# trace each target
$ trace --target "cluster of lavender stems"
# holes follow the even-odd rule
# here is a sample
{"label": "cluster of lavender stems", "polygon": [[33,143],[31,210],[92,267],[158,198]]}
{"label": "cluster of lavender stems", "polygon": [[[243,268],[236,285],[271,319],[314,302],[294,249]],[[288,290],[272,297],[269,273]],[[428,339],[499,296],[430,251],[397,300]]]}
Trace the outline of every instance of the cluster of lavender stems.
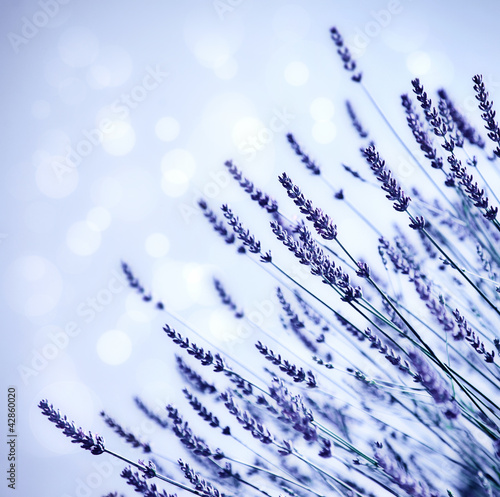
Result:
{"label": "cluster of lavender stems", "polygon": [[[232,285],[248,286],[249,281],[236,277],[226,289],[223,278],[213,278],[213,291],[234,327],[246,325],[250,334],[240,352],[230,351],[168,310],[168,303],[155,300],[125,262],[121,266],[130,287],[146,305],[153,305],[167,321],[162,324],[176,377],[182,382],[180,400],[157,411],[148,407],[152,399],[133,397],[135,409],[160,429],[162,439],[148,442],[101,411],[103,429],[115,432],[123,446],[158,459],[134,461],[105,446],[103,437],[82,430],[45,400],[40,401],[41,412],[73,443],[94,455],[117,458],[127,465],[120,474],[127,486],[145,497],[173,497],[175,491],[207,497],[266,495],[296,497],[342,495],[360,497],[410,496],[427,497],[461,496],[500,497],[500,369],[496,355],[500,353],[500,262],[498,209],[489,202],[497,196],[487,179],[497,165],[486,153],[488,143],[494,145],[493,155],[500,158],[500,131],[491,100],[480,74],[473,77],[480,119],[485,123],[486,138],[468,121],[445,89],[438,90],[436,107],[418,78],[409,84],[415,96],[401,95],[401,118],[409,127],[407,136],[389,122],[367,88],[355,60],[337,27],[330,30],[330,40],[350,81],[369,98],[366,106],[358,96],[346,100],[348,122],[365,160],[352,166],[343,165],[342,149],[335,153],[336,171],[320,167],[291,132],[282,137],[294,153],[264,193],[231,159],[225,162],[228,172],[243,190],[265,211],[260,228],[256,217],[250,231],[227,203],[211,206],[203,199],[198,204],[209,226],[203,236],[212,237],[222,251],[242,253],[241,264],[253,264],[252,284],[261,291],[270,280],[275,313],[265,322],[254,322],[249,302],[237,302],[228,289]],[[362,123],[367,112],[379,113],[398,146],[409,152],[413,139],[422,156],[409,155],[434,187],[411,195],[382,156]],[[393,231],[377,229],[377,215],[368,203],[349,202],[348,188],[341,184],[351,178],[360,190],[352,198],[381,193],[372,188],[376,182],[396,212]],[[364,229],[353,243],[338,230],[335,207],[340,199],[350,208]],[[303,166],[311,173],[303,184],[291,180]],[[324,182],[332,190],[329,196],[322,196],[316,182]],[[159,445],[169,448],[164,456],[152,451]],[[400,225],[401,212],[411,220]],[[470,170],[485,184],[480,188]],[[376,239],[364,238],[366,228]],[[336,188],[325,177],[335,177]],[[117,417],[128,421],[126,411]],[[310,200],[304,192],[316,192]],[[275,201],[286,194],[288,201]],[[272,216],[269,227],[264,215]],[[372,172],[376,180],[365,180]]]}

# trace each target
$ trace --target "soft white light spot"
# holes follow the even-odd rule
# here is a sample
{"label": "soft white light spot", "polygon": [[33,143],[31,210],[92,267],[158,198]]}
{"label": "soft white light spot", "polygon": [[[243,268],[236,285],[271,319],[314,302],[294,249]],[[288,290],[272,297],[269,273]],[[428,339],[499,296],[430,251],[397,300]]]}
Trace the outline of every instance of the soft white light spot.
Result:
{"label": "soft white light spot", "polygon": [[35,178],[36,184],[41,193],[51,198],[63,198],[71,194],[77,188],[79,180],[79,176],[77,168],[69,163],[66,157],[62,156],[53,156],[45,159],[38,166],[35,173]]}
{"label": "soft white light spot", "polygon": [[99,53],[99,43],[95,34],[87,28],[81,27],[71,27],[65,31],[61,36],[58,44],[58,48],[61,59],[68,65],[72,67],[83,67],[91,64],[97,57]]}
{"label": "soft white light spot", "polygon": [[89,83],[95,88],[116,87],[123,84],[129,79],[132,72],[133,66],[132,60],[127,51],[120,47],[116,46],[108,46],[102,48],[96,61],[90,68],[88,76]]}
{"label": "soft white light spot", "polygon": [[410,71],[416,76],[422,76],[429,72],[432,65],[430,56],[426,52],[416,51],[408,55],[407,60],[407,66]]}
{"label": "soft white light spot", "polygon": [[123,156],[129,153],[133,148],[135,144],[135,133],[131,125],[127,122],[117,120],[113,122],[110,132],[103,135],[102,145],[104,150],[109,154],[113,156]]}
{"label": "soft white light spot", "polygon": [[44,119],[50,116],[51,110],[50,103],[45,100],[37,100],[33,103],[32,108],[32,115],[37,119]]}
{"label": "soft white light spot", "polygon": [[188,151],[184,149],[173,149],[166,153],[161,160],[161,167],[163,174],[170,170],[175,169],[183,172],[186,177],[190,179],[196,174],[196,162],[192,154]]}
{"label": "soft white light spot", "polygon": [[221,79],[226,80],[232,79],[236,76],[238,69],[238,65],[235,59],[231,57],[232,58],[226,59],[224,63],[218,66],[213,69],[216,76]]}
{"label": "soft white light spot", "polygon": [[202,65],[209,68],[215,68],[221,66],[227,61],[231,54],[231,50],[226,40],[221,36],[215,33],[213,34],[206,34],[201,40],[196,43],[194,50],[195,56]]}
{"label": "soft white light spot", "polygon": [[228,342],[238,338],[237,331],[234,320],[227,311],[220,309],[211,313],[208,323],[208,328],[212,336],[222,342]]}
{"label": "soft white light spot", "polygon": [[163,141],[168,142],[175,140],[178,136],[180,131],[180,126],[178,122],[175,118],[171,117],[162,117],[157,123],[155,127],[155,132],[158,138]]}
{"label": "soft white light spot", "polygon": [[22,265],[22,276],[26,281],[33,282],[41,279],[46,274],[47,270],[47,264],[45,259],[41,257],[37,256],[28,256],[24,258]]}
{"label": "soft white light spot", "polygon": [[101,242],[101,235],[99,231],[95,230],[91,224],[85,221],[80,221],[73,224],[68,230],[66,237],[66,243],[70,250],[77,255],[82,256],[88,256],[94,254],[99,249]]}
{"label": "soft white light spot", "polygon": [[95,181],[92,187],[92,198],[95,203],[106,208],[112,208],[119,204],[123,197],[123,189],[119,182],[115,178],[109,177],[104,177]]}
{"label": "soft white light spot", "polygon": [[86,85],[79,79],[72,77],[73,78],[68,78],[62,81],[59,86],[59,95],[62,102],[68,105],[77,105],[83,102],[85,98],[87,91]]}
{"label": "soft white light spot", "polygon": [[108,330],[99,337],[96,347],[99,358],[105,363],[111,365],[118,365],[123,363],[129,359],[132,351],[132,344],[130,339],[126,333],[120,330]]}
{"label": "soft white light spot", "polygon": [[157,258],[164,257],[168,253],[170,246],[169,240],[164,234],[160,233],[153,233],[146,238],[145,245],[145,249],[149,256]]}
{"label": "soft white light spot", "polygon": [[321,121],[314,124],[312,131],[312,135],[316,142],[323,144],[331,143],[335,138],[337,133],[336,126],[332,122],[328,121]]}
{"label": "soft white light spot", "polygon": [[[246,147],[247,143],[254,147],[255,147],[255,141],[258,141],[258,134],[265,126],[261,120],[253,117],[244,117],[236,122],[232,130],[232,139],[234,144],[241,150]],[[257,143],[257,146],[263,146],[262,143]],[[253,144],[249,144],[249,139],[252,140]]]}
{"label": "soft white light spot", "polygon": [[315,120],[320,121],[328,121],[333,117],[334,113],[334,105],[332,101],[328,98],[324,97],[317,98],[311,103],[310,110],[311,117]]}
{"label": "soft white light spot", "polygon": [[285,69],[284,74],[285,79],[288,84],[295,86],[301,86],[308,82],[309,76],[309,70],[307,66],[303,63],[299,61],[295,61],[288,64]]}
{"label": "soft white light spot", "polygon": [[171,197],[176,198],[181,196],[187,191],[189,184],[189,179],[185,172],[178,169],[170,169],[163,174],[161,186],[165,194]]}
{"label": "soft white light spot", "polygon": [[86,220],[90,227],[94,230],[98,231],[102,231],[106,230],[109,226],[111,222],[111,216],[108,210],[103,207],[100,206],[93,208],[88,212]]}

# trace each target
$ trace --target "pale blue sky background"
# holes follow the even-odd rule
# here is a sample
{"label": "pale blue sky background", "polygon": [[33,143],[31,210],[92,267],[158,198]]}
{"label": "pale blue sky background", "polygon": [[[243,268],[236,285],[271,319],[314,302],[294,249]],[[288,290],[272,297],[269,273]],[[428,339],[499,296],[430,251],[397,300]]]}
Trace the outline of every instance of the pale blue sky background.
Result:
{"label": "pale blue sky background", "polygon": [[[360,169],[359,145],[347,123],[343,100],[351,98],[362,119],[383,148],[388,134],[359,89],[347,79],[329,39],[329,28],[336,24],[357,55],[366,85],[406,140],[409,136],[399,102],[400,93],[410,91],[410,79],[419,75],[430,90],[444,85],[465,113],[479,123],[473,104],[472,75],[481,71],[493,97],[500,102],[498,3],[454,1],[262,1],[197,0],[189,1],[2,1],[0,21],[2,73],[1,113],[2,157],[0,248],[4,345],[2,349],[0,405],[4,414],[7,385],[17,387],[18,495],[44,497],[71,495],[99,496],[115,489],[133,495],[118,477],[118,465],[108,478],[105,462],[77,449],[40,415],[36,403],[46,397],[81,426],[107,434],[97,413],[103,408],[132,426],[142,425],[130,398],[137,393],[159,405],[178,397],[178,377],[172,366],[173,349],[160,328],[167,317],[142,304],[120,280],[120,260],[129,262],[146,287],[218,345],[241,357],[248,344],[230,338],[234,325],[219,309],[209,283],[213,274],[220,276],[249,309],[260,309],[270,326],[280,326],[262,310],[272,301],[273,283],[269,278],[257,279],[255,266],[218,242],[194,206],[201,192],[213,208],[230,201],[246,223],[256,229],[264,245],[272,243],[262,215],[228,179],[222,163],[231,157],[251,179],[277,196],[293,215],[275,178],[285,170],[313,194],[319,189],[290,152],[284,134],[290,130],[324,169],[326,176],[362,207],[363,197],[340,166],[341,161]],[[351,234],[361,255],[374,238],[357,230],[351,213],[342,206],[332,204],[340,228]],[[402,180],[418,183],[420,174],[408,167],[403,150],[386,150]],[[100,471],[104,475],[93,490],[92,476]],[[381,210],[380,227],[389,224]],[[0,495],[8,495],[2,478]],[[7,464],[2,450],[0,469]],[[154,436],[144,427],[145,438]]]}

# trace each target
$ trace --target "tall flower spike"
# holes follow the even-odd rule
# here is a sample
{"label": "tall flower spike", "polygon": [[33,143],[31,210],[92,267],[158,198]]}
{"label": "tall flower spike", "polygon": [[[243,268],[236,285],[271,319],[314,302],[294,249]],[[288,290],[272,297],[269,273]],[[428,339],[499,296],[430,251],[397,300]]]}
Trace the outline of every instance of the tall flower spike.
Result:
{"label": "tall flower spike", "polygon": [[288,133],[286,136],[289,143],[291,147],[294,151],[296,155],[300,157],[302,163],[304,163],[307,169],[311,171],[315,175],[319,175],[321,172],[320,168],[316,165],[314,161],[306,154],[302,150],[292,134]]}
{"label": "tall flower spike", "polygon": [[150,419],[163,428],[168,428],[168,421],[163,419],[149,408],[140,398],[136,396],[133,400],[138,408]]}
{"label": "tall flower spike", "polygon": [[66,416],[61,414],[59,410],[55,410],[52,404],[49,404],[47,400],[44,399],[39,402],[38,407],[42,410],[42,414],[48,417],[49,421],[55,424],[57,428],[61,429],[64,435],[72,439],[72,443],[76,443],[80,444],[80,447],[91,452],[92,454],[97,455],[101,454],[105,452],[104,439],[98,435],[94,435],[90,432],[86,433],[81,428],[77,428],[74,423],[69,421]]}
{"label": "tall flower spike", "polygon": [[492,108],[493,106],[493,102],[488,100],[489,96],[488,92],[486,90],[483,80],[482,75],[477,75],[473,76],[474,88],[476,92],[476,98],[478,102],[479,109],[483,112],[481,116],[485,123],[485,127],[488,132],[488,136],[497,146],[494,151],[494,154],[498,157],[500,157],[500,129],[495,119],[495,112]]}
{"label": "tall flower spike", "polygon": [[202,376],[191,368],[180,356],[176,355],[177,366],[180,372],[189,383],[197,390],[202,393],[214,393],[217,391],[216,387],[212,384],[204,380]]}
{"label": "tall flower spike", "polygon": [[255,345],[258,351],[269,361],[278,367],[282,371],[292,378],[294,382],[299,383],[306,382],[306,385],[310,388],[317,388],[317,382],[313,372],[309,370],[307,372],[291,363],[287,360],[283,360],[280,354],[276,354],[261,342],[259,340]]}
{"label": "tall flower spike", "polygon": [[178,463],[181,469],[184,473],[185,477],[203,497],[225,497],[225,494],[222,493],[215,487],[209,482],[201,478],[199,474],[194,471],[187,463],[184,463],[182,459],[178,459]]}
{"label": "tall flower spike", "polygon": [[415,381],[422,384],[433,398],[436,404],[441,405],[443,408],[445,416],[449,419],[455,419],[460,415],[460,410],[458,405],[451,395],[451,394],[444,384],[443,380],[438,376],[437,372],[433,370],[423,356],[414,351],[410,351],[408,354],[410,360],[414,367],[417,374],[414,378]]}
{"label": "tall flower spike", "polygon": [[[341,301],[350,302],[362,297],[362,292],[360,287],[351,287],[349,275],[344,272],[340,266],[336,266],[333,260],[330,259],[312,238],[306,227],[302,232],[300,241],[297,241],[287,233],[283,229],[279,224],[273,221],[271,225],[272,230],[276,237],[280,241],[298,258],[300,263],[310,267],[310,273],[321,277],[324,283],[334,286],[342,292]],[[304,238],[307,234],[307,240]]]}
{"label": "tall flower spike", "polygon": [[195,343],[191,343],[187,337],[183,338],[181,334],[167,324],[162,328],[177,346],[178,344],[181,348],[186,349],[187,353],[198,359],[203,366],[208,366],[213,365],[215,373],[216,372],[228,371],[221,356],[218,354],[213,355],[210,351],[205,351],[202,347],[198,347]]}
{"label": "tall flower spike", "polygon": [[236,318],[240,319],[245,316],[243,310],[238,310],[238,308],[234,302],[231,297],[226,291],[220,280],[214,278],[213,281],[216,290],[223,304],[227,306],[231,310]]}
{"label": "tall flower spike", "polygon": [[252,200],[256,202],[269,213],[276,213],[278,210],[278,206],[277,202],[264,192],[254,186],[253,182],[244,177],[241,171],[235,166],[231,160],[225,162],[225,165],[230,173],[243,189],[247,193],[249,194]]}
{"label": "tall flower spike", "polygon": [[419,118],[419,117],[409,97],[406,94],[401,96],[402,104],[405,109],[407,117],[407,122],[417,143],[427,159],[431,160],[431,167],[438,169],[443,169],[443,162],[442,158],[437,156],[437,152],[433,145],[432,141]]}
{"label": "tall flower spike", "polygon": [[262,424],[257,421],[249,412],[241,410],[235,403],[232,395],[230,391],[221,393],[220,397],[228,411],[235,417],[245,430],[250,431],[253,437],[257,439],[262,443],[267,445],[273,443],[274,439],[270,431]]}
{"label": "tall flower spike", "polygon": [[371,145],[362,151],[362,154],[370,166],[377,179],[382,183],[381,189],[387,192],[386,198],[394,202],[393,206],[396,211],[405,212],[407,209],[411,200],[409,196],[407,196],[399,185],[396,179],[392,175],[391,171],[386,166],[384,160],[380,158],[379,154],[373,145]]}
{"label": "tall flower spike", "polygon": [[[122,261],[121,265],[123,273],[124,273],[127,279],[129,286],[134,289],[140,294],[142,295],[142,299],[146,302],[152,302],[152,297],[151,293],[147,293],[144,288],[139,281],[134,275],[129,265]],[[164,310],[164,304],[159,300],[156,304],[156,308],[160,310]]]}
{"label": "tall flower spike", "polygon": [[363,127],[356,114],[350,101],[346,99],[346,106],[347,112],[351,121],[351,123],[356,131],[358,133],[359,137],[364,139],[368,137],[368,133]]}
{"label": "tall flower spike", "polygon": [[330,35],[332,40],[337,48],[337,52],[341,59],[343,63],[343,67],[349,72],[353,73],[351,79],[356,82],[361,82],[362,76],[362,72],[356,72],[356,63],[353,59],[349,49],[345,46],[343,38],[335,26],[330,29]]}
{"label": "tall flower spike", "polygon": [[125,479],[128,485],[134,487],[135,491],[141,494],[145,497],[177,497],[176,494],[169,494],[164,490],[159,490],[155,484],[149,484],[146,479],[148,477],[136,471],[135,472],[129,467],[123,469],[121,473],[121,477]]}
{"label": "tall flower spike", "polygon": [[229,207],[228,205],[223,205],[221,208],[228,223],[233,229],[236,235],[248,249],[251,253],[260,254],[262,262],[268,263],[272,261],[271,253],[269,252],[262,254],[260,241],[259,241],[251,234],[249,230],[244,228],[238,218]]}
{"label": "tall flower spike", "polygon": [[336,238],[337,234],[337,226],[334,224],[332,219],[320,209],[314,207],[311,201],[305,198],[298,186],[294,184],[289,176],[285,172],[279,177],[279,181],[286,190],[288,195],[299,208],[300,212],[306,216],[306,219],[313,223],[313,225],[317,233],[325,240],[332,240]]}
{"label": "tall flower spike", "polygon": [[103,411],[99,414],[102,416],[106,424],[110,427],[121,437],[135,448],[142,448],[144,453],[150,453],[152,450],[149,444],[141,441],[132,433],[127,431],[118,423],[114,419],[109,416]]}
{"label": "tall flower spike", "polygon": [[377,450],[374,455],[377,462],[387,475],[401,488],[409,495],[417,497],[431,497],[439,495],[430,492],[425,482],[421,482],[417,481],[409,474],[400,467],[397,462],[388,455],[383,453],[379,450]]}
{"label": "tall flower spike", "polygon": [[453,313],[454,316],[459,329],[459,332],[454,335],[455,340],[460,340],[465,339],[472,347],[477,353],[484,356],[485,361],[489,363],[494,363],[495,351],[488,352],[485,348],[484,344],[470,326],[464,316],[462,316],[460,312],[457,308]]}
{"label": "tall flower spike", "polygon": [[484,150],[485,145],[484,141],[478,132],[457,109],[445,90],[440,88],[438,91],[438,96],[442,99],[446,101],[450,114],[455,124],[464,137],[470,144],[475,145]]}
{"label": "tall flower spike", "polygon": [[[205,200],[201,199],[198,202],[199,207],[202,209],[204,215],[212,226],[214,230],[223,238],[227,244],[233,244],[236,239],[234,233],[230,233],[226,227],[224,221],[219,221],[217,217],[213,211],[209,207]],[[246,249],[242,246],[237,251],[241,253],[245,253]]]}

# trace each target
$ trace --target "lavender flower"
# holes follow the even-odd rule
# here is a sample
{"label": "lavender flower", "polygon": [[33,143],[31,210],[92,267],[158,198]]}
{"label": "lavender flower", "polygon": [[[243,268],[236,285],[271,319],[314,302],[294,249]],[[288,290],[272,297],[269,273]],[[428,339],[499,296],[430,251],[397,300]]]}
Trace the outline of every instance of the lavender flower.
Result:
{"label": "lavender flower", "polygon": [[377,462],[387,475],[402,489],[409,495],[417,497],[438,497],[437,492],[431,492],[425,483],[416,480],[399,466],[392,458],[378,450],[377,450],[374,455]]}
{"label": "lavender flower", "polygon": [[321,172],[321,170],[309,156],[303,152],[293,135],[290,132],[287,136],[287,140],[297,156],[301,157],[301,162],[305,164],[306,168],[311,171],[315,175],[319,175]]}
{"label": "lavender flower", "polygon": [[233,395],[228,391],[222,392],[220,397],[228,411],[235,417],[245,430],[250,431],[253,437],[257,439],[262,443],[266,445],[273,443],[273,437],[270,431],[262,424],[255,419],[248,411],[244,411],[239,408],[234,401]]}
{"label": "lavender flower", "polygon": [[411,199],[404,192],[392,175],[391,171],[385,166],[385,161],[381,159],[373,144],[361,151],[376,177],[382,184],[382,189],[387,193],[386,198],[394,202],[393,206],[396,211],[405,212],[408,208]]}
{"label": "lavender flower", "polygon": [[199,474],[194,471],[190,466],[181,459],[179,459],[178,462],[181,469],[184,473],[185,478],[190,482],[199,493],[198,495],[205,497],[225,497],[225,494],[222,493],[215,487],[209,482],[201,478]]}
{"label": "lavender flower", "polygon": [[213,365],[215,373],[227,370],[222,357],[218,354],[213,355],[210,351],[206,351],[202,348],[197,346],[195,343],[191,343],[188,338],[183,338],[181,334],[177,332],[166,323],[163,328],[168,337],[171,338],[173,342],[181,347],[181,348],[186,349],[187,353],[199,360],[202,365],[205,366]]}
{"label": "lavender flower", "polygon": [[259,241],[251,234],[249,230],[244,228],[237,217],[227,205],[223,205],[222,210],[228,223],[233,229],[236,235],[248,249],[252,253],[261,254],[261,261],[267,263],[272,261],[271,253],[262,254],[260,241]]}
{"label": "lavender flower", "polygon": [[299,395],[292,395],[285,386],[282,380],[275,379],[269,390],[271,396],[281,408],[281,414],[286,422],[291,424],[295,430],[302,434],[303,438],[307,441],[316,441],[318,438],[317,428],[313,423],[314,419],[312,411],[304,406],[302,399]]}
{"label": "lavender flower", "polygon": [[368,137],[368,132],[363,129],[362,125],[357,116],[357,115],[354,110],[350,101],[346,99],[346,107],[349,117],[354,128],[357,132],[360,137],[364,139]]}
{"label": "lavender flower", "polygon": [[[486,122],[485,127],[488,132],[488,137],[495,143],[500,144],[500,129],[495,119],[495,112],[492,108],[494,103],[488,100],[489,96],[488,92],[486,91],[482,76],[478,74],[473,77],[474,89],[476,92],[476,98],[478,102],[479,109],[483,112],[480,117]],[[494,154],[498,157],[500,157],[500,146],[497,146],[494,151]]]}
{"label": "lavender flower", "polygon": [[309,370],[307,372],[291,363],[287,360],[283,360],[279,354],[277,355],[270,349],[259,341],[256,344],[257,350],[268,360],[289,376],[297,383],[305,382],[309,388],[313,388],[317,387],[317,382],[313,372]]}
{"label": "lavender flower", "polygon": [[226,161],[225,164],[229,172],[244,190],[245,192],[249,194],[252,200],[255,201],[270,214],[277,213],[278,209],[278,205],[276,201],[256,187],[251,181],[244,177],[241,171],[234,165],[232,161]]}
{"label": "lavender flower", "polygon": [[[231,244],[235,243],[236,238],[234,233],[230,233],[225,226],[224,222],[218,220],[217,216],[215,214],[208,206],[205,200],[201,199],[198,204],[203,211],[204,216],[206,217],[213,228],[225,241],[227,244]],[[241,253],[245,253],[245,249],[242,245],[237,251]]]}
{"label": "lavender flower", "polygon": [[232,312],[233,310],[234,315],[238,320],[245,316],[243,311],[238,309],[236,305],[233,301],[231,297],[226,291],[220,280],[214,278],[213,281],[216,290],[223,304],[227,306]]}
{"label": "lavender flower", "polygon": [[163,428],[167,428],[168,426],[168,421],[165,420],[161,418],[156,414],[149,408],[144,403],[139,397],[134,397],[134,401],[137,406],[148,418],[152,420],[161,427]]}
{"label": "lavender flower", "polygon": [[455,400],[452,398],[451,394],[444,384],[442,380],[434,370],[429,365],[425,359],[419,354],[414,351],[410,351],[408,354],[411,362],[416,370],[417,374],[414,378],[414,380],[422,384],[426,389],[438,405],[443,405],[445,416],[449,419],[455,419],[459,416],[460,412]]}
{"label": "lavender flower", "polygon": [[76,443],[80,444],[80,447],[91,452],[92,454],[97,455],[101,454],[105,452],[104,439],[98,435],[94,435],[90,432],[86,433],[81,428],[77,428],[74,423],[69,421],[66,416],[61,414],[59,410],[55,410],[52,404],[49,404],[47,400],[44,399],[39,402],[38,407],[42,410],[42,414],[48,417],[49,421],[55,424],[57,428],[61,429],[64,435],[72,439],[72,443]]}
{"label": "lavender flower", "polygon": [[431,161],[431,167],[438,169],[443,169],[443,161],[441,157],[438,157],[436,150],[433,146],[432,140],[423,126],[416,111],[413,106],[411,101],[407,95],[402,95],[401,97],[403,106],[407,115],[407,123],[411,130],[416,141],[419,145],[426,158]]}
{"label": "lavender flower", "polygon": [[354,73],[351,77],[352,80],[356,82],[361,82],[362,77],[362,73],[360,72],[355,73],[356,69],[356,63],[353,59],[351,54],[349,50],[345,45],[342,37],[336,27],[332,27],[330,30],[330,35],[332,40],[337,48],[337,52],[341,59],[344,65],[344,69],[350,72]]}
{"label": "lavender flower", "polygon": [[438,91],[438,95],[444,102],[445,100],[451,116],[456,126],[463,136],[470,144],[475,145],[482,149],[485,147],[485,142],[477,131],[457,109],[445,90],[440,88]]}
{"label": "lavender flower", "polygon": [[342,293],[341,299],[346,302],[351,302],[362,297],[361,287],[353,287],[350,283],[350,279],[348,275],[330,259],[311,237],[306,241],[298,242],[285,232],[280,225],[271,221],[271,227],[278,240],[279,240],[299,259],[300,263],[309,266],[311,274],[321,276],[324,283],[334,286],[339,289]]}
{"label": "lavender flower", "polygon": [[217,391],[216,387],[212,384],[203,379],[202,376],[195,371],[189,366],[185,362],[180,356],[176,355],[177,366],[179,370],[186,380],[197,390],[202,393],[214,393]]}
{"label": "lavender flower", "polygon": [[212,427],[219,427],[220,423],[218,418],[204,406],[201,403],[198,399],[185,388],[184,387],[183,392],[186,398],[191,406],[203,420],[207,422]]}
{"label": "lavender flower", "polygon": [[[146,293],[144,287],[140,284],[139,280],[135,277],[129,265],[122,261],[121,265],[124,273],[128,281],[130,287],[136,290],[140,294],[142,295],[142,299],[146,302],[152,301],[152,297],[151,293]],[[156,308],[160,310],[164,310],[164,304],[160,301],[156,301]]]}
{"label": "lavender flower", "polygon": [[152,483],[150,484],[146,481],[147,476],[138,472],[133,472],[131,468],[130,467],[122,469],[121,476],[126,480],[127,484],[133,487],[135,491],[144,495],[144,497],[176,497],[176,494],[169,494],[164,490],[159,490],[156,485]]}
{"label": "lavender flower", "polygon": [[306,199],[301,192],[299,187],[293,183],[286,173],[284,173],[279,177],[279,181],[286,190],[288,195],[294,202],[298,206],[301,213],[306,215],[306,219],[312,222],[317,233],[325,240],[332,240],[336,238],[337,234],[337,228],[330,217],[318,208],[314,208],[312,202]]}
{"label": "lavender flower", "polygon": [[465,338],[466,341],[469,342],[472,347],[478,354],[483,355],[486,362],[489,363],[494,363],[495,351],[493,350],[490,352],[486,351],[484,344],[470,326],[464,316],[462,316],[460,312],[457,308],[453,313],[459,330],[453,337],[457,340],[461,340]]}
{"label": "lavender flower", "polygon": [[172,431],[179,439],[184,446],[198,456],[207,457],[214,457],[214,459],[222,459],[224,456],[222,452],[217,448],[214,452],[202,438],[195,436],[188,423],[183,421],[182,417],[174,406],[170,404],[166,406],[169,418],[172,419],[173,426]]}
{"label": "lavender flower", "polygon": [[127,431],[118,423],[114,419],[110,417],[103,411],[99,414],[102,416],[106,424],[114,430],[120,437],[124,438],[126,442],[130,444],[135,448],[142,448],[144,453],[148,453],[152,451],[151,446],[147,443],[141,441],[132,433]]}

